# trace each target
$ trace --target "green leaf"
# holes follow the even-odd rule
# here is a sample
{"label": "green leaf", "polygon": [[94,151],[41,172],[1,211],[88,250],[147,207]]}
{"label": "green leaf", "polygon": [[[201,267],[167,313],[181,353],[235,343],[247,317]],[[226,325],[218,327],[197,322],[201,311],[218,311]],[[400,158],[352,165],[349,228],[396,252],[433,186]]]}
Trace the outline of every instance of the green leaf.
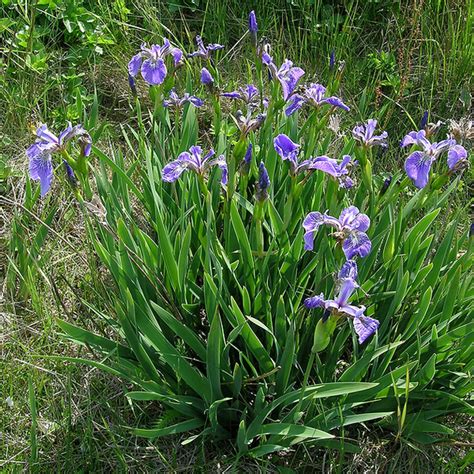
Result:
{"label": "green leaf", "polygon": [[144,429],[136,428],[131,430],[134,435],[151,439],[155,439],[164,436],[177,434],[190,431],[199,428],[204,425],[204,421],[196,418],[189,420],[185,421],[166,427],[162,428],[150,429]]}

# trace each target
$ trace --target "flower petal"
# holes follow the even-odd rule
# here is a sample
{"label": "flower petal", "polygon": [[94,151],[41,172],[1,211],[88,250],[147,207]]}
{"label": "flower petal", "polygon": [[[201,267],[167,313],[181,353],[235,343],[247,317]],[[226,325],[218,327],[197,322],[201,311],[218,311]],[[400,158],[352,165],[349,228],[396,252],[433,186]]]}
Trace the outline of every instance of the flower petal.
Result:
{"label": "flower petal", "polygon": [[371,242],[368,236],[364,232],[356,231],[352,231],[346,238],[343,243],[342,247],[345,255],[348,260],[352,259],[354,256],[358,256],[362,258],[366,256],[370,253],[371,247]]}
{"label": "flower petal", "polygon": [[354,325],[355,332],[357,333],[359,343],[362,344],[372,335],[376,332],[380,324],[378,320],[365,316],[361,315],[355,317],[353,321]]}
{"label": "flower petal", "polygon": [[169,163],[163,168],[162,173],[162,180],[166,182],[173,182],[177,180],[185,170],[189,169],[189,162],[178,158],[178,159],[173,161]]}
{"label": "flower petal", "polygon": [[142,64],[143,59],[142,58],[142,53],[137,53],[139,54],[134,55],[128,64],[128,71],[130,76],[135,78],[139,71]]}
{"label": "flower petal", "polygon": [[425,187],[429,180],[429,175],[432,163],[432,158],[426,156],[423,152],[419,151],[415,151],[408,157],[405,163],[405,170],[408,176],[413,182],[416,187],[420,189]]}
{"label": "flower petal", "polygon": [[152,62],[152,61],[148,59],[144,61],[142,65],[141,72],[143,78],[148,84],[153,85],[157,85],[162,84],[166,77],[167,73],[167,69],[163,59],[159,58],[156,62]]}
{"label": "flower petal", "polygon": [[458,163],[458,162],[467,161],[467,152],[465,148],[463,146],[459,145],[455,145],[449,150],[448,155],[447,161],[449,169],[453,170]]}
{"label": "flower petal", "polygon": [[50,154],[46,154],[42,153],[35,156],[34,158],[30,159],[29,168],[30,177],[34,180],[40,180],[41,195],[42,197],[47,193],[50,188],[52,182],[53,176],[53,168]]}

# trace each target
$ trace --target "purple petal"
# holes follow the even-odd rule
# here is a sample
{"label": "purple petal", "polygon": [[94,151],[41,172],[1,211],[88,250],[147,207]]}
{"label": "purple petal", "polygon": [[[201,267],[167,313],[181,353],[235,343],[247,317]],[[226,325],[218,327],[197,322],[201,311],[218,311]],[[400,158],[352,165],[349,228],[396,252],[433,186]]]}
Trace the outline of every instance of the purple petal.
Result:
{"label": "purple petal", "polygon": [[240,92],[236,91],[231,91],[233,92],[227,92],[221,93],[221,96],[232,99],[241,99],[242,97]]}
{"label": "purple petal", "polygon": [[283,134],[279,134],[278,136],[274,138],[274,147],[276,151],[284,161],[288,159],[292,161],[296,161],[296,156],[300,147],[300,145],[292,141],[287,135]]}
{"label": "purple petal", "polygon": [[208,70],[204,67],[203,67],[201,71],[201,83],[207,85],[213,84],[214,80],[212,76]]}
{"label": "purple petal", "polygon": [[224,45],[216,44],[209,44],[207,47],[208,50],[210,51],[214,51],[219,50],[224,48]]}
{"label": "purple petal", "polygon": [[366,256],[370,253],[371,247],[371,242],[368,236],[363,232],[357,231],[353,231],[344,240],[342,248],[347,259],[349,260],[358,255],[358,256],[362,258]]}
{"label": "purple petal", "polygon": [[297,94],[293,94],[289,99],[288,102],[288,106],[285,110],[286,117],[287,116],[291,116],[294,112],[302,107],[305,102],[305,98]]}
{"label": "purple petal", "polygon": [[41,195],[42,197],[47,193],[50,188],[52,182],[53,176],[53,168],[50,154],[37,154],[34,158],[30,159],[29,167],[29,171],[30,177],[34,180],[40,180]]}
{"label": "purple petal", "polygon": [[173,48],[171,53],[173,58],[174,65],[175,67],[179,64],[183,57],[183,52],[178,48]]}
{"label": "purple petal", "polygon": [[320,308],[325,307],[326,300],[324,299],[324,295],[322,292],[319,296],[315,296],[307,298],[304,301],[304,306],[309,309]]}
{"label": "purple petal", "polygon": [[43,124],[38,127],[36,134],[39,138],[45,142],[53,144],[59,144],[59,140],[57,136],[50,132],[46,124]]}
{"label": "purple petal", "polygon": [[142,76],[147,83],[151,85],[157,85],[162,84],[167,74],[167,69],[163,59],[159,58],[155,63],[148,59],[144,61],[142,65],[141,72]]}
{"label": "purple petal", "polygon": [[173,182],[177,180],[185,170],[189,169],[189,163],[183,160],[178,158],[178,159],[169,163],[163,168],[162,173],[162,180],[166,182]]}
{"label": "purple petal", "polygon": [[323,102],[327,103],[335,107],[341,108],[342,109],[346,111],[349,111],[350,109],[340,98],[333,96],[323,100]]}
{"label": "purple petal", "polygon": [[413,182],[416,187],[420,189],[425,187],[429,180],[429,173],[431,168],[432,162],[432,158],[426,156],[423,152],[419,151],[415,151],[408,157],[405,163],[405,170],[408,176]]}
{"label": "purple petal", "polygon": [[359,209],[354,206],[350,206],[342,211],[340,215],[339,220],[343,226],[345,228],[352,231],[356,230],[364,232],[369,228],[370,224],[370,220],[368,216],[364,214],[360,213]]}
{"label": "purple petal", "polygon": [[355,280],[357,279],[358,275],[358,268],[356,262],[353,260],[347,260],[343,265],[340,270],[338,276],[339,279],[347,278],[351,278]]}
{"label": "purple petal", "polygon": [[248,28],[251,34],[252,33],[254,36],[258,31],[258,26],[256,16],[254,11],[252,10],[249,15],[249,17],[248,24],[249,22]]}
{"label": "purple petal", "polygon": [[338,166],[337,161],[326,156],[321,156],[315,158],[312,162],[309,168],[313,170],[318,170],[328,174],[334,177],[338,177],[340,173],[338,171]]}
{"label": "purple petal", "polygon": [[139,53],[132,57],[132,58],[128,64],[128,70],[129,76],[134,77],[138,74],[139,71],[142,64],[142,53]]}
{"label": "purple petal", "polygon": [[467,152],[465,148],[463,146],[459,145],[455,145],[449,150],[448,155],[447,161],[449,169],[452,170],[454,169],[458,162],[467,161]]}
{"label": "purple petal", "polygon": [[372,335],[376,332],[379,326],[379,321],[369,317],[361,315],[354,318],[353,322],[355,331],[358,336],[359,343],[362,344]]}

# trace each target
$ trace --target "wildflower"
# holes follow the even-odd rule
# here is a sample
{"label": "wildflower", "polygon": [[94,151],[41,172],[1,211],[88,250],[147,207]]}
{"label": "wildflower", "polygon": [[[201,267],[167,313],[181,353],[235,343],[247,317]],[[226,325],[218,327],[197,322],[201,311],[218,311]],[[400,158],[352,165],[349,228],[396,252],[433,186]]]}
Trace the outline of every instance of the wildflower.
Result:
{"label": "wildflower", "polygon": [[353,321],[355,331],[358,336],[359,343],[362,344],[371,336],[376,332],[380,324],[378,320],[365,316],[365,305],[357,306],[349,304],[349,300],[354,292],[359,286],[356,281],[358,272],[356,262],[352,260],[348,260],[343,265],[338,275],[338,279],[335,286],[338,288],[338,293],[335,299],[325,299],[323,292],[319,296],[315,296],[305,299],[304,304],[308,309],[321,308],[325,309],[330,315],[339,316],[349,316]]}
{"label": "wildflower", "polygon": [[168,99],[163,101],[163,105],[166,107],[182,108],[185,103],[190,103],[196,107],[200,107],[204,104],[203,100],[186,92],[180,98],[173,88],[170,92]]}
{"label": "wildflower", "polygon": [[166,77],[167,73],[167,68],[165,62],[165,56],[172,55],[175,68],[179,65],[182,59],[183,54],[180,49],[171,46],[170,41],[165,38],[162,46],[154,44],[148,48],[144,42],[141,46],[141,52],[132,57],[128,65],[129,76],[134,79],[140,70],[143,78],[149,85],[157,85],[162,84]]}
{"label": "wildflower", "polygon": [[91,149],[91,138],[87,131],[79,124],[73,127],[69,122],[68,126],[57,136],[52,133],[45,124],[40,125],[36,131],[37,141],[26,150],[29,161],[29,167],[30,177],[35,180],[40,180],[41,196],[44,196],[50,188],[53,177],[53,173],[52,154],[55,153],[65,151],[67,145],[72,139],[76,138],[80,139],[81,152],[83,156],[89,156]]}
{"label": "wildflower", "polygon": [[[241,87],[237,90],[229,92],[225,92],[220,95],[230,99],[241,100],[251,108],[255,108],[259,106],[260,102],[260,96],[258,88],[252,84],[248,84],[248,85]],[[268,106],[268,100],[263,98],[263,104],[265,108]]]}
{"label": "wildflower", "polygon": [[250,110],[245,117],[242,112],[243,111],[238,110],[235,117],[232,114],[231,116],[239,129],[242,135],[245,136],[251,132],[257,130],[262,125],[266,118],[266,114],[259,114],[253,118]]}
{"label": "wildflower", "polygon": [[365,231],[370,227],[370,220],[367,215],[360,213],[359,209],[354,206],[350,206],[341,212],[339,219],[319,212],[312,212],[307,215],[303,222],[303,227],[305,231],[304,239],[305,243],[305,250],[313,250],[314,236],[320,226],[324,224],[332,226],[337,230],[334,235],[339,242],[342,243],[342,248],[348,261],[357,255],[361,257],[367,256],[371,249],[371,242]]}
{"label": "wildflower", "polygon": [[430,170],[432,164],[438,157],[442,153],[457,143],[452,139],[448,139],[438,142],[431,143],[426,137],[426,130],[421,130],[417,132],[413,131],[405,136],[400,144],[402,148],[412,144],[422,148],[410,154],[405,162],[405,170],[408,176],[413,182],[416,187],[420,189],[425,187],[428,183]]}
{"label": "wildflower", "polygon": [[9,408],[12,409],[14,406],[14,402],[13,400],[9,395],[5,400],[6,403]]}
{"label": "wildflower", "polygon": [[291,115],[294,111],[298,110],[303,104],[307,103],[316,108],[326,104],[330,105],[335,108],[340,108],[348,112],[350,109],[341,99],[335,96],[325,97],[326,92],[326,88],[320,84],[313,83],[306,87],[302,95],[296,94],[289,98],[289,102],[290,104],[285,111],[287,116]]}
{"label": "wildflower", "polygon": [[353,130],[353,137],[367,147],[378,145],[384,147],[388,147],[386,140],[388,133],[384,131],[379,135],[374,135],[375,130],[377,125],[377,120],[373,119],[369,119],[366,124],[356,126]]}
{"label": "wildflower", "polygon": [[217,165],[222,171],[222,176],[221,180],[222,184],[227,184],[227,164],[224,155],[221,155],[217,158],[211,159],[215,154],[214,150],[211,149],[208,154],[203,157],[203,152],[201,146],[192,146],[189,150],[189,152],[182,152],[177,159],[167,164],[162,171],[162,179],[166,182],[173,182],[177,180],[184,171],[189,170],[193,171],[203,177],[207,171],[213,166]]}
{"label": "wildflower", "polygon": [[205,46],[202,40],[201,36],[197,35],[195,39],[198,47],[198,50],[192,53],[188,54],[188,57],[200,57],[204,59],[210,59],[210,56],[213,51],[219,50],[224,48],[224,46],[219,44],[209,44]]}
{"label": "wildflower", "polygon": [[201,83],[205,85],[212,86],[214,82],[214,79],[208,70],[204,66],[201,70]]}
{"label": "wildflower", "polygon": [[310,164],[311,164],[311,160],[305,160],[298,164],[298,156],[300,145],[293,142],[286,134],[280,134],[274,138],[274,146],[275,150],[280,156],[284,161],[288,160],[290,164],[290,171],[292,175],[296,175],[300,172],[307,170]]}
{"label": "wildflower", "polygon": [[467,151],[463,146],[459,145],[455,145],[449,148],[447,161],[449,169],[452,171],[456,171],[461,170],[469,165],[469,162],[467,158]]}
{"label": "wildflower", "polygon": [[304,74],[304,71],[298,67],[293,67],[293,62],[287,59],[283,62],[280,68],[275,65],[271,56],[266,51],[262,55],[262,61],[269,69],[273,77],[278,79],[282,87],[284,101],[287,101],[295,89],[298,82]]}
{"label": "wildflower", "polygon": [[319,170],[329,175],[338,180],[339,186],[348,189],[354,185],[353,180],[348,176],[349,172],[349,168],[353,163],[350,155],[345,155],[339,164],[337,160],[324,156],[320,156],[312,159],[308,168],[310,170]]}
{"label": "wildflower", "polygon": [[259,176],[257,186],[257,191],[256,196],[259,201],[265,201],[268,197],[268,189],[271,183],[268,173],[263,162],[260,162],[259,169]]}
{"label": "wildflower", "polygon": [[253,41],[254,45],[258,44],[257,43],[257,39],[258,27],[256,16],[254,11],[252,10],[249,15],[248,24],[248,29]]}

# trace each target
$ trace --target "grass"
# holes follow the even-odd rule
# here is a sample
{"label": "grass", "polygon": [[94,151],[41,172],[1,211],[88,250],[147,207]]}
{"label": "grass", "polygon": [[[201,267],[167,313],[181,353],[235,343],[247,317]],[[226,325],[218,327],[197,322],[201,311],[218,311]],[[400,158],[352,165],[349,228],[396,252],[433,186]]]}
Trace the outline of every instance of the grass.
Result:
{"label": "grass", "polygon": [[[103,144],[127,118],[129,98],[125,73],[126,63],[144,37],[153,41],[169,28],[171,36],[187,46],[201,29],[207,39],[228,44],[238,41],[250,7],[239,2],[197,2],[196,10],[183,6],[175,10],[173,3],[143,1],[121,7],[125,2],[80,2],[103,31],[101,53],[93,49],[90,38],[64,34],[64,18],[54,9],[49,17],[35,3],[12,2],[13,9],[3,5],[5,16],[15,22],[0,31],[7,40],[0,68],[5,69],[0,95],[0,143],[0,175],[2,232],[0,246],[0,301],[0,470],[7,472],[26,470],[45,472],[148,471],[226,471],[234,468],[230,448],[225,457],[212,446],[182,448],[179,438],[154,443],[130,436],[127,425],[140,419],[144,424],[159,413],[158,405],[150,405],[138,414],[123,396],[126,385],[95,370],[44,357],[50,355],[91,357],[89,351],[72,346],[59,336],[55,321],[58,316],[87,325],[87,318],[95,317],[83,302],[92,299],[107,304],[108,275],[98,274],[93,262],[87,260],[83,225],[67,193],[57,196],[59,211],[49,225],[58,232],[46,235],[39,263],[36,255],[19,263],[17,248],[11,248],[11,235],[21,236],[25,256],[37,238],[38,220],[47,221],[46,210],[40,206],[28,207],[28,187],[23,177],[25,159],[22,151],[31,139],[29,125],[38,121],[62,121],[77,118],[77,98],[90,105],[95,89],[99,97],[101,122],[108,125]],[[274,33],[270,39],[285,46],[279,53],[322,75],[327,68],[327,59],[332,48],[346,64],[344,92],[361,119],[375,113],[385,126],[403,133],[421,110],[431,110],[431,120],[457,118],[469,113],[472,54],[472,2],[412,1],[398,8],[391,2],[347,2],[347,8],[320,0],[313,2],[259,2],[257,12],[261,30]],[[344,466],[331,452],[299,449],[286,459],[269,458],[265,463],[239,466],[249,472],[294,470],[304,472],[319,464],[321,472],[342,469],[352,472],[366,471],[446,472],[459,471],[469,461],[467,453],[472,445],[472,420],[463,418],[450,420],[461,441],[450,446],[435,446],[420,452],[416,446],[400,445],[378,433],[347,433],[365,445],[362,454],[348,458]],[[239,52],[240,45],[222,61],[221,67],[238,76],[232,57]],[[31,26],[24,45],[17,41],[22,24]],[[379,165],[389,173],[394,157],[384,157]],[[47,68],[41,69],[41,53],[47,54]],[[14,401],[11,409],[4,400],[9,396]]]}

